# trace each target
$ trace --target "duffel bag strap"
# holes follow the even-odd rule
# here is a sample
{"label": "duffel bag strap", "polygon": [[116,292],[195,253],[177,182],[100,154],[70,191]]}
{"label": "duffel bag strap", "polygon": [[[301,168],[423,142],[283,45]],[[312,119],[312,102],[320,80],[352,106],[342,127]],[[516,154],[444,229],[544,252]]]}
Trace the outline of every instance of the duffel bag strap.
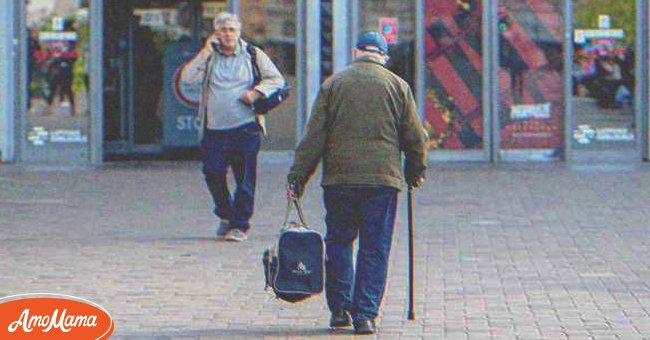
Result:
{"label": "duffel bag strap", "polygon": [[290,197],[287,201],[287,206],[284,223],[283,222],[283,227],[287,227],[289,222],[290,214],[291,216],[292,205],[295,206],[300,222],[302,227],[309,229],[308,224],[307,224],[303,214],[302,207],[301,203],[299,199],[294,197]]}

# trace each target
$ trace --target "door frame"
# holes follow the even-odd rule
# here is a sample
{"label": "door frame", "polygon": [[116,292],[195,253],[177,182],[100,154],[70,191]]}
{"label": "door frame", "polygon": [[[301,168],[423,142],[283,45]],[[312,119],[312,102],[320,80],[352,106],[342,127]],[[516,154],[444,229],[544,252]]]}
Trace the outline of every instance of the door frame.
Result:
{"label": "door frame", "polygon": [[[645,0],[636,0],[636,33],[634,45],[636,55],[635,66],[634,119],[636,128],[634,132],[636,137],[633,155],[634,159],[624,156],[620,150],[609,151],[604,155],[597,151],[583,151],[585,156],[581,157],[576,156],[578,152],[572,148],[573,138],[573,131],[575,124],[575,113],[572,98],[572,88],[573,82],[570,72],[565,72],[565,143],[565,151],[564,158],[566,162],[572,164],[591,161],[608,163],[615,162],[640,162],[648,159],[648,79],[648,47],[650,42],[648,38],[648,26],[647,22],[649,15],[648,11],[649,7]],[[573,32],[574,28],[573,21],[574,11],[573,0],[565,0],[565,45],[564,62],[566,71],[570,69],[574,55],[573,42]],[[586,153],[602,154],[593,157]]]}
{"label": "door frame", "polygon": [[[16,71],[16,64],[14,63],[16,50],[13,42],[16,34],[16,22],[20,16],[17,9],[18,7],[17,1],[0,1],[0,98],[15,98],[18,86]],[[18,108],[14,100],[5,100],[0,105],[0,163],[5,162],[11,162],[15,160],[18,149],[16,145],[17,140],[16,133],[20,118],[16,119],[15,113]]]}

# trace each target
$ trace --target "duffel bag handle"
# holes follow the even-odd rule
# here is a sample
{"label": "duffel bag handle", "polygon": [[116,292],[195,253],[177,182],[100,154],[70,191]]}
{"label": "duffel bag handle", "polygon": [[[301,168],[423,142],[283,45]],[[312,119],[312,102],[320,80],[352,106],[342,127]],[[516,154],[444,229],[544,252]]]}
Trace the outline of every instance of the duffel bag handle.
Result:
{"label": "duffel bag handle", "polygon": [[283,225],[283,227],[287,227],[289,222],[289,218],[291,213],[292,207],[292,205],[294,205],[296,209],[300,222],[302,227],[307,228],[309,228],[304,217],[304,216],[301,203],[299,199],[294,197],[290,197],[287,201],[287,206],[285,218]]}

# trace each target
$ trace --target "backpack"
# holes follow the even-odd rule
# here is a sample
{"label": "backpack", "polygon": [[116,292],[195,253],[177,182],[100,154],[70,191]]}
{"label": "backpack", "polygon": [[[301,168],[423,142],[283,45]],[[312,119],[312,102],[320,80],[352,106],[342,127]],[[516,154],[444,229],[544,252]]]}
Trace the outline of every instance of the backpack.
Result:
{"label": "backpack", "polygon": [[[288,203],[286,218],[277,243],[265,250],[262,256],[262,263],[264,267],[265,281],[265,289],[272,288],[276,298],[292,303],[302,301],[316,294],[320,294],[323,290],[324,282],[324,268],[325,250],[323,238],[317,231],[310,229],[304,220],[300,203],[297,199],[290,199]],[[296,207],[301,224],[293,222],[288,223],[292,202]]]}
{"label": "backpack", "polygon": [[[289,88],[286,84],[282,87],[269,94],[269,97],[262,96],[253,103],[253,108],[255,113],[264,115],[279,105],[287,99],[289,95]],[[248,43],[246,49],[251,58],[253,73],[253,87],[259,84],[262,79],[261,73],[257,61],[257,53],[256,48],[252,44]]]}

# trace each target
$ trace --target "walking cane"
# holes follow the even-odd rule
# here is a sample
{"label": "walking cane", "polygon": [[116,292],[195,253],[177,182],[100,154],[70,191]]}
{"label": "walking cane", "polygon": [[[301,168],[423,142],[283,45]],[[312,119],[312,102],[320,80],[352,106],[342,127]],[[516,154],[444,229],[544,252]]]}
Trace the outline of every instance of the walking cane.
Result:
{"label": "walking cane", "polygon": [[408,188],[407,198],[408,202],[408,235],[409,243],[408,241],[409,251],[409,295],[408,316],[408,320],[415,320],[414,307],[414,240],[414,233],[413,210],[413,186],[409,185]]}

